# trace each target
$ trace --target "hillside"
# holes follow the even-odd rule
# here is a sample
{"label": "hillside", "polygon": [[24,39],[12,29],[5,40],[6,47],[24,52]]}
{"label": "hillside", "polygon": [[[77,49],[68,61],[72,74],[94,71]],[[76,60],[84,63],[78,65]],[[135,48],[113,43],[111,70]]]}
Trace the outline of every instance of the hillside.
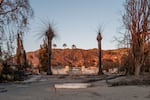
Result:
{"label": "hillside", "polygon": [[[96,67],[98,63],[98,56],[97,49],[90,49],[86,50],[82,49],[71,49],[65,48],[67,49],[53,49],[52,52],[52,65],[55,66],[65,66],[67,65],[77,67],[85,66],[86,67]],[[105,62],[120,62],[122,55],[126,54],[127,53],[127,49],[116,49],[112,50],[103,50],[102,53],[102,61]],[[27,56],[28,62],[32,63],[32,66],[33,64],[35,68],[36,67],[39,65],[39,50],[38,50],[31,52],[27,52]]]}

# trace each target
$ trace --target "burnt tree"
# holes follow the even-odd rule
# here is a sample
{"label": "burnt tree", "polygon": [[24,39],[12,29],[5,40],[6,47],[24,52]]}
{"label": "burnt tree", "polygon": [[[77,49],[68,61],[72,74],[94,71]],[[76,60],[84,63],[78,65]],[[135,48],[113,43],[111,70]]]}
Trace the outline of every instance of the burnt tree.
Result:
{"label": "burnt tree", "polygon": [[98,66],[99,68],[98,75],[102,75],[103,74],[102,69],[102,59],[101,61],[102,56],[101,43],[102,37],[100,32],[99,31],[97,36],[98,48],[98,55],[99,53],[98,58]]}
{"label": "burnt tree", "polygon": [[140,75],[141,69],[143,66],[145,62],[148,57],[150,50],[149,45],[148,45],[150,42],[150,0],[126,0],[124,7],[125,8],[125,12],[123,16],[123,23],[130,39],[129,40],[131,52],[131,57],[133,64],[135,77],[136,76],[138,77]]}

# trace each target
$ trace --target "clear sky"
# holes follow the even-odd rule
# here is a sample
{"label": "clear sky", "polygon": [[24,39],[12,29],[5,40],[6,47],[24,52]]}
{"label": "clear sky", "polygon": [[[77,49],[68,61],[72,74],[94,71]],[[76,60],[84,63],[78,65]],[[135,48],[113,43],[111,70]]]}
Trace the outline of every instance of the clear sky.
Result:
{"label": "clear sky", "polygon": [[39,39],[37,35],[42,30],[44,26],[43,21],[46,22],[52,22],[54,25],[57,35],[57,36],[53,41],[53,43],[57,44],[57,48],[62,48],[63,43],[66,43],[68,48],[71,48],[72,44],[75,44],[77,48],[89,49],[92,48],[97,48],[97,42],[96,40],[97,32],[101,25],[102,29],[102,37],[103,35],[102,44],[102,49],[113,49],[117,48],[117,46],[115,42],[111,42],[113,41],[113,37],[118,35],[119,32],[122,24],[121,13],[122,13],[123,5],[124,0],[30,0],[31,5],[34,11],[35,16],[33,20],[31,21],[29,33],[25,35],[24,42],[24,46],[27,51],[33,51],[39,48],[42,43],[42,39]]}

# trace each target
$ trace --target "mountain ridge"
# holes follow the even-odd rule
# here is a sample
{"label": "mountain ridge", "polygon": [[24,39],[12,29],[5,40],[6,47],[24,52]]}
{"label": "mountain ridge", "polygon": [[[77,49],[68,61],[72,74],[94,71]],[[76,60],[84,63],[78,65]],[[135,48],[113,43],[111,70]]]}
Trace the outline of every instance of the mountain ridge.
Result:
{"label": "mountain ridge", "polygon": [[[52,66],[69,66],[78,67],[82,66],[89,67],[96,67],[98,64],[98,49],[96,48],[86,49],[74,48],[76,49],[64,48],[65,49],[57,48],[53,48],[52,51]],[[106,61],[111,62],[119,62],[117,63],[121,62],[121,58],[122,56],[127,54],[128,49],[126,48],[117,48],[119,49],[102,50],[102,62]],[[25,53],[27,54],[27,58],[28,62],[30,62],[34,67],[35,68],[40,65],[39,58],[39,53],[40,49],[37,50],[33,51],[32,51]]]}

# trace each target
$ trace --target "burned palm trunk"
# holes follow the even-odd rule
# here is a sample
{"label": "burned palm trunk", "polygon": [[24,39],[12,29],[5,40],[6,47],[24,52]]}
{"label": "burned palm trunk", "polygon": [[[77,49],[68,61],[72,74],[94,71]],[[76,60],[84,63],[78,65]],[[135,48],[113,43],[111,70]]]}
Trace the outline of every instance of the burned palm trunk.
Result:
{"label": "burned palm trunk", "polygon": [[98,66],[99,68],[98,75],[102,75],[103,74],[102,69],[102,59],[101,61],[102,55],[102,54],[101,50],[102,52],[101,47],[101,41],[102,39],[100,31],[97,36],[98,46],[98,55],[99,53],[98,58]]}
{"label": "burned palm trunk", "polygon": [[22,39],[19,33],[17,35],[17,45],[16,58],[16,62],[18,66],[18,70],[20,71],[21,69],[23,71],[24,70],[24,66],[27,62],[26,55],[26,53],[24,49]]}
{"label": "burned palm trunk", "polygon": [[52,42],[49,38],[48,41],[48,65],[47,63],[48,66],[47,75],[52,75],[51,66],[51,60],[52,48]]}
{"label": "burned palm trunk", "polygon": [[44,40],[46,47],[47,57],[46,55],[47,59],[43,60],[46,62],[47,66],[47,75],[52,75],[51,65],[51,61],[52,49],[52,41],[55,36],[55,32],[51,24],[50,23],[46,24],[48,25],[46,29],[45,31],[44,29],[44,33],[41,35],[44,35]]}
{"label": "burned palm trunk", "polygon": [[48,66],[47,75],[52,75],[51,65],[51,61],[52,49],[52,39],[53,39],[55,35],[54,34],[54,30],[53,30],[51,25],[49,24],[48,28],[45,34],[45,35],[47,39],[48,51]]}

